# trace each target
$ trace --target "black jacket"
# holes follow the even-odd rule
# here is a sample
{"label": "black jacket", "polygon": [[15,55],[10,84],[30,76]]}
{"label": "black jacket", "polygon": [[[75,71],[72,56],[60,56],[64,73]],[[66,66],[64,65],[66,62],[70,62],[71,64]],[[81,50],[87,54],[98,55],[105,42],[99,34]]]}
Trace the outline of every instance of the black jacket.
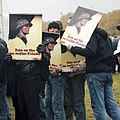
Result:
{"label": "black jacket", "polygon": [[41,78],[42,80],[47,81],[49,78],[50,74],[49,70],[50,60],[51,57],[50,54],[44,53],[42,55],[42,61],[41,59],[40,64]]}
{"label": "black jacket", "polygon": [[7,65],[6,65],[4,60],[7,52],[8,52],[7,45],[5,41],[0,38],[0,83],[6,83],[6,77],[7,69]]}
{"label": "black jacket", "polygon": [[112,66],[114,63],[114,58],[112,50],[112,44],[111,39],[108,38],[108,35],[106,31],[100,28],[96,28],[91,37],[86,47],[86,48],[83,49],[79,47],[73,47],[72,46],[71,51],[74,55],[78,54],[84,56],[85,56],[86,60],[86,71],[87,73],[106,72],[112,72]]}
{"label": "black jacket", "polygon": [[26,79],[28,76],[31,77],[40,75],[39,76],[42,78],[40,79],[47,80],[48,80],[49,74],[50,74],[49,71],[50,58],[49,54],[43,53],[42,58],[42,60],[40,61],[36,61],[24,60],[20,60],[14,61],[15,67],[15,77],[20,78]]}

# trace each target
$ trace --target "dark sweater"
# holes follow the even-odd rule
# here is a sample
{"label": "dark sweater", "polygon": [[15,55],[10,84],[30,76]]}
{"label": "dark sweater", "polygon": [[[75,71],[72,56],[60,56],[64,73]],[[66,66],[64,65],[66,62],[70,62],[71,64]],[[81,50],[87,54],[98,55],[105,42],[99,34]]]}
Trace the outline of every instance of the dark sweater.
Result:
{"label": "dark sweater", "polygon": [[6,42],[0,38],[0,83],[6,83],[6,76],[7,70],[7,66],[4,61],[4,59],[6,55],[6,54],[8,51]]}
{"label": "dark sweater", "polygon": [[112,45],[111,41],[108,37],[108,35],[106,31],[100,28],[96,28],[91,37],[86,47],[86,48],[83,49],[79,47],[73,47],[72,46],[71,51],[75,56],[76,54],[80,55],[85,56],[86,60],[86,72],[88,73],[107,72],[112,72],[112,66],[114,63],[114,58],[112,50]]}

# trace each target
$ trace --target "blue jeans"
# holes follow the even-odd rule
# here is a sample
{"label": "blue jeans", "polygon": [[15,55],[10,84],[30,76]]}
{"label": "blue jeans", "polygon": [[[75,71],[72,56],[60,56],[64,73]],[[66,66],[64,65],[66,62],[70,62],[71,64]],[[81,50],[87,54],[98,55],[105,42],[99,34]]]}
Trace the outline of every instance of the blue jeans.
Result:
{"label": "blue jeans", "polygon": [[7,99],[6,94],[7,86],[1,83],[0,84],[0,120],[7,120],[8,110]]}
{"label": "blue jeans", "polygon": [[49,82],[48,80],[46,83],[45,92],[45,96],[46,112],[46,116],[47,120],[66,120],[66,118],[64,108],[64,88],[66,80],[66,79],[65,75],[58,75],[56,76],[50,76]]}
{"label": "blue jeans", "polygon": [[112,85],[113,82],[112,75],[111,73],[88,73],[87,76],[88,87],[90,92],[91,101],[91,105],[93,110],[94,115],[96,119],[97,120],[108,120],[108,115],[114,120],[120,120],[120,110],[115,100],[115,98],[113,94],[113,90]]}

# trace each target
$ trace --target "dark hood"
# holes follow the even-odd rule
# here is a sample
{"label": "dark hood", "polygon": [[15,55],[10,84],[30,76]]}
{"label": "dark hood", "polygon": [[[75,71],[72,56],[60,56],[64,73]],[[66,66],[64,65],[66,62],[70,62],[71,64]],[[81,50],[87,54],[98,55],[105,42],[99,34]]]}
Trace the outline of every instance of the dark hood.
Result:
{"label": "dark hood", "polygon": [[96,28],[95,31],[97,34],[98,34],[104,39],[108,38],[108,34],[105,30],[100,28]]}

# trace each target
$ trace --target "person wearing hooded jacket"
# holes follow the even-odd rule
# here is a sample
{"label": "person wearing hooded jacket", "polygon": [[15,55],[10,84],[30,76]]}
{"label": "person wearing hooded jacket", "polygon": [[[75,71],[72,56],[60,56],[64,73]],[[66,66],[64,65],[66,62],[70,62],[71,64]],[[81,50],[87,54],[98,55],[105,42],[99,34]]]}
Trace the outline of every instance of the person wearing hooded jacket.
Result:
{"label": "person wearing hooded jacket", "polygon": [[113,85],[112,70],[112,66],[114,63],[114,58],[112,50],[112,45],[111,41],[108,37],[108,35],[106,31],[100,28],[96,28],[93,33],[86,47],[87,48],[76,47],[75,45],[75,47],[68,45],[67,48],[72,54],[76,55],[76,54],[80,55],[85,56],[86,60],[86,77],[90,94],[91,100],[91,104],[95,118],[97,119],[95,120],[108,120],[108,114],[112,119],[117,120],[119,120],[120,118],[120,110],[115,100],[115,96],[114,98],[112,83]]}
{"label": "person wearing hooded jacket", "polygon": [[6,63],[5,62],[5,58],[6,54],[8,51],[7,45],[5,41],[4,40],[0,38],[0,120],[7,120],[7,116],[9,112],[7,102],[6,96],[7,86],[7,81],[6,77],[7,73],[7,67],[8,67]]}

